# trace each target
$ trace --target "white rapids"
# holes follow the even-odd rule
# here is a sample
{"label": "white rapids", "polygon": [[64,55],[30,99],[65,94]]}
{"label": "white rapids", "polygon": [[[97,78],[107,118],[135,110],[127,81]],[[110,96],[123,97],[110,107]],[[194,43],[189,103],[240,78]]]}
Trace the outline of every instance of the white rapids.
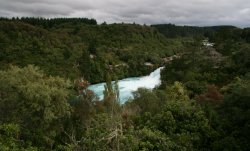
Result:
{"label": "white rapids", "polygon": [[[161,84],[160,76],[160,72],[163,67],[161,67],[150,73],[150,75],[146,76],[139,77],[135,77],[123,79],[118,81],[119,91],[120,101],[122,104],[126,102],[128,99],[133,98],[133,93],[131,93],[135,91],[139,88],[143,88],[152,89]],[[98,83],[100,84],[96,84],[90,85],[88,89],[93,91],[99,98],[99,99],[103,99],[104,95],[103,92],[105,83]]]}

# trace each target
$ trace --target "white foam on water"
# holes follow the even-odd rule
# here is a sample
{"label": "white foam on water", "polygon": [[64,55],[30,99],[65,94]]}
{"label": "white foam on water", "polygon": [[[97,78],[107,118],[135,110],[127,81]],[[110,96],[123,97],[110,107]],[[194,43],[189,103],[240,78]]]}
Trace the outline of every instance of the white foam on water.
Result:
{"label": "white foam on water", "polygon": [[[133,98],[133,93],[131,93],[135,91],[139,88],[143,88],[152,89],[161,84],[160,76],[160,72],[163,67],[161,67],[149,74],[151,75],[140,77],[135,77],[123,79],[118,81],[119,90],[120,98],[120,102],[122,103],[126,102],[129,98]],[[93,91],[100,99],[103,99],[104,95],[103,96],[104,87],[105,83],[100,83],[98,84],[90,85],[88,89]]]}

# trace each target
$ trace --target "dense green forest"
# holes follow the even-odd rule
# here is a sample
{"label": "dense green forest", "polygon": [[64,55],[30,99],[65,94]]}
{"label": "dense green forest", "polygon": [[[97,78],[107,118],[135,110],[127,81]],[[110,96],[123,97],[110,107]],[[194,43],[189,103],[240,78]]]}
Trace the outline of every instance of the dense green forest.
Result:
{"label": "dense green forest", "polygon": [[[94,19],[78,18],[67,19],[63,18],[54,19],[32,18],[16,18],[10,19],[0,18],[0,145],[0,150],[7,151],[37,151],[44,150],[67,151],[101,150],[148,151],[155,150],[194,151],[198,150],[213,151],[249,151],[250,145],[250,28],[243,29],[231,26],[199,27],[178,26],[169,24],[165,25],[154,25],[150,26],[133,24],[104,24],[98,25]],[[154,90],[140,89],[134,93],[134,98],[123,104],[119,104],[119,94],[117,83],[111,84],[112,79],[143,75],[160,66],[165,66],[161,73],[162,84]],[[87,89],[90,83],[94,83],[106,80],[104,100],[99,100],[92,91]],[[212,46],[203,46],[202,41],[207,38],[216,45]],[[170,61],[163,61],[168,57],[175,55],[180,56]],[[153,66],[146,66],[144,62],[150,62]]]}
{"label": "dense green forest", "polygon": [[[60,76],[66,78],[74,79],[83,75],[86,79],[92,83],[96,83],[101,81],[105,81],[105,77],[106,73],[110,73],[119,79],[126,77],[144,75],[148,73],[152,70],[163,64],[163,58],[171,55],[183,49],[183,44],[182,40],[167,39],[155,29],[150,27],[133,24],[114,24],[108,25],[104,24],[100,25],[93,24],[94,21],[85,19],[59,19],[53,19],[49,20],[36,18],[16,18],[7,20],[3,17],[0,22],[0,32],[1,52],[0,57],[1,69],[6,69],[10,64],[23,67],[29,64],[33,64],[39,67],[49,75]],[[155,66],[144,66],[145,62],[150,62]]]}

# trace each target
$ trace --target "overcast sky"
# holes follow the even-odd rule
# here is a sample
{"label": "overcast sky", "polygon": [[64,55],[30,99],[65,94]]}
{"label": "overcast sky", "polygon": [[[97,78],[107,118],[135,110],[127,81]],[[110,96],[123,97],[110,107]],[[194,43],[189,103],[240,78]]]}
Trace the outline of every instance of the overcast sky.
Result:
{"label": "overcast sky", "polygon": [[146,23],[147,24],[172,23],[183,25],[196,25],[200,26],[213,25],[234,25],[242,27],[250,26],[250,0],[0,0],[0,16],[6,17],[21,16],[35,16],[52,18],[57,17],[80,17],[95,18],[100,23],[104,21],[108,23],[119,22],[134,22],[142,24]]}

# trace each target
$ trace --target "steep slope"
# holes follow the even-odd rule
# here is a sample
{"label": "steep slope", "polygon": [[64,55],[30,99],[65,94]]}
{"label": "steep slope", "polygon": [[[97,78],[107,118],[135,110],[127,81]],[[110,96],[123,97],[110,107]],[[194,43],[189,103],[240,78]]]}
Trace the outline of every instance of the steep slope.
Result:
{"label": "steep slope", "polygon": [[[162,58],[172,54],[176,51],[182,49],[182,43],[174,39],[167,39],[155,29],[150,27],[133,24],[123,24],[101,25],[87,24],[80,22],[66,22],[55,24],[50,27],[45,27],[37,24],[33,25],[23,21],[17,20],[0,20],[0,59],[1,69],[4,69],[11,64],[21,66],[25,66],[29,64],[33,64],[42,68],[47,74],[56,75],[73,79],[80,76],[83,76],[93,83],[104,81],[107,73],[111,74],[112,77],[123,78],[123,77],[143,75],[162,64]],[[149,61],[154,66],[148,66],[144,64]]]}

